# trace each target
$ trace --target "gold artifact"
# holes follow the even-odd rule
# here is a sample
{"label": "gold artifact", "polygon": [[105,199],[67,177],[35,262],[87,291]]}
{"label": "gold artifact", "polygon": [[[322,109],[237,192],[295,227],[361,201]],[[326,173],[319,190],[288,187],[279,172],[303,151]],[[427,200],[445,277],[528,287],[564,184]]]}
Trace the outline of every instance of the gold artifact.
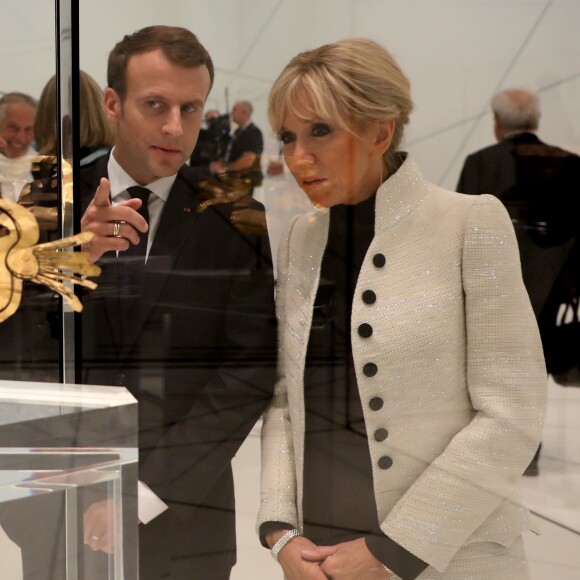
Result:
{"label": "gold artifact", "polygon": [[76,312],[82,311],[82,304],[70,287],[66,287],[64,283],[75,284],[92,289],[96,288],[97,284],[80,276],[99,276],[101,269],[97,266],[89,263],[88,254],[83,252],[64,252],[60,250],[77,246],[90,240],[94,234],[87,232],[41,244],[36,244],[39,238],[39,226],[33,214],[21,205],[4,199],[0,199],[0,322],[11,316],[17,309],[21,300],[23,279],[39,284],[44,285],[61,295]]}
{"label": "gold artifact", "polygon": [[242,233],[252,235],[262,235],[267,231],[265,213],[247,206],[254,203],[250,193],[255,184],[250,178],[228,174],[222,174],[218,176],[209,178],[202,181],[198,184],[203,195],[208,198],[198,206],[198,212],[203,212],[213,205],[220,204],[233,204],[233,209],[230,220],[234,227]]}

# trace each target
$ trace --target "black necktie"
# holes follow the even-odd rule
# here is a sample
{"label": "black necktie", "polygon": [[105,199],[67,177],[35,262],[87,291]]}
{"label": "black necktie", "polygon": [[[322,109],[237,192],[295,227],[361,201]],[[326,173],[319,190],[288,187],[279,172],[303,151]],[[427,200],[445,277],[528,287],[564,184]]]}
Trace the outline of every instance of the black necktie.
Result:
{"label": "black necktie", "polygon": [[[147,222],[149,226],[149,219],[148,202],[151,191],[141,186],[133,186],[126,189],[132,198],[138,198],[142,200],[142,205],[137,211]],[[139,244],[135,245],[131,244],[129,248],[124,253],[125,256],[130,257],[142,257],[144,263],[147,250],[149,229],[146,233],[138,232],[140,237]]]}
{"label": "black necktie", "polygon": [[[148,231],[144,233],[138,232],[141,241],[136,245],[131,244],[125,252],[119,252],[119,256],[121,268],[119,275],[120,282],[119,291],[128,301],[124,302],[121,314],[123,329],[123,333],[129,332],[134,325],[138,326],[139,300],[134,299],[140,295],[145,269],[145,262],[148,240]],[[149,224],[148,200],[152,191],[140,186],[134,186],[127,189],[131,197],[141,199],[143,203],[137,211]]]}

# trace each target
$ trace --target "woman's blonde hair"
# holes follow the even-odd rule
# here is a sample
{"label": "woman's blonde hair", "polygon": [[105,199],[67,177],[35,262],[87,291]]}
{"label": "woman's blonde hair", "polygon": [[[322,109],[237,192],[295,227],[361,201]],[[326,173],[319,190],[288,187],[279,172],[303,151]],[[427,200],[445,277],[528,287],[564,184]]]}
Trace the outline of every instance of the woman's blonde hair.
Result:
{"label": "woman's blonde hair", "polygon": [[[94,79],[84,71],[80,71],[79,83],[80,87],[79,97],[80,111],[80,121],[79,125],[80,135],[80,146],[90,148],[112,146],[114,138],[114,129],[106,117],[103,102],[103,91]],[[34,128],[36,145],[40,154],[56,154],[57,129],[56,106],[56,79],[54,75],[44,87],[38,105]]]}
{"label": "woman's blonde hair", "polygon": [[269,95],[268,114],[273,130],[279,134],[286,114],[292,114],[303,119],[314,117],[335,121],[356,133],[374,122],[395,119],[394,135],[389,148],[384,155],[386,174],[393,165],[393,157],[402,142],[405,126],[408,122],[413,106],[410,94],[410,83],[390,53],[379,44],[369,39],[353,38],[322,46],[316,49],[300,53],[290,61],[276,80]]}
{"label": "woman's blonde hair", "polygon": [[40,154],[53,155],[56,153],[56,138],[57,130],[56,107],[56,76],[52,76],[43,89],[39,102],[34,124],[35,145]]}
{"label": "woman's blonde hair", "polygon": [[114,139],[114,129],[108,119],[104,110],[104,94],[102,89],[94,79],[88,74],[81,70],[79,82],[80,88],[80,147],[95,147],[112,146]]}

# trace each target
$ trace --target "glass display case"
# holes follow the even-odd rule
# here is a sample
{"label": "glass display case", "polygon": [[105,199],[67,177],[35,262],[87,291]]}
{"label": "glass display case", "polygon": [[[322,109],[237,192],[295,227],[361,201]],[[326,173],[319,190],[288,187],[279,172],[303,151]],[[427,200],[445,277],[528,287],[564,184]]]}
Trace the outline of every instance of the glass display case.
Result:
{"label": "glass display case", "polygon": [[[28,383],[0,380],[0,547],[0,560],[13,568],[5,578],[18,578],[20,561],[25,578],[59,578],[70,580],[90,578],[113,579],[136,577],[137,547],[137,519],[136,500],[137,478],[137,405],[135,400],[124,388],[68,384]],[[105,506],[108,513],[110,530],[114,538],[110,554],[92,549],[89,532],[85,531],[84,521],[87,510],[94,504]]]}

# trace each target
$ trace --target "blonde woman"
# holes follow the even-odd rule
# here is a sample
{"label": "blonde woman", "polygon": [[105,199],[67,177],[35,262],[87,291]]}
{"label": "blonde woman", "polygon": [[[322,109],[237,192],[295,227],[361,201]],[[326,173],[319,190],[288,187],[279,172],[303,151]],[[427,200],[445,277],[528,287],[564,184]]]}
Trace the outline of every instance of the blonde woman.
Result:
{"label": "blonde woman", "polygon": [[492,196],[464,196],[426,182],[410,156],[399,150],[412,107],[408,80],[386,49],[368,39],[349,39],[297,55],[274,83],[269,99],[269,116],[283,145],[286,164],[318,211],[295,219],[280,246],[278,290],[280,377],[274,400],[263,420],[262,497],[258,525],[262,542],[269,547],[289,580],[322,579],[528,579],[521,533],[534,525],[520,501],[516,485],[539,444],[546,397],[546,374],[535,320],[522,282],[516,241],[509,217],[500,202]]}

